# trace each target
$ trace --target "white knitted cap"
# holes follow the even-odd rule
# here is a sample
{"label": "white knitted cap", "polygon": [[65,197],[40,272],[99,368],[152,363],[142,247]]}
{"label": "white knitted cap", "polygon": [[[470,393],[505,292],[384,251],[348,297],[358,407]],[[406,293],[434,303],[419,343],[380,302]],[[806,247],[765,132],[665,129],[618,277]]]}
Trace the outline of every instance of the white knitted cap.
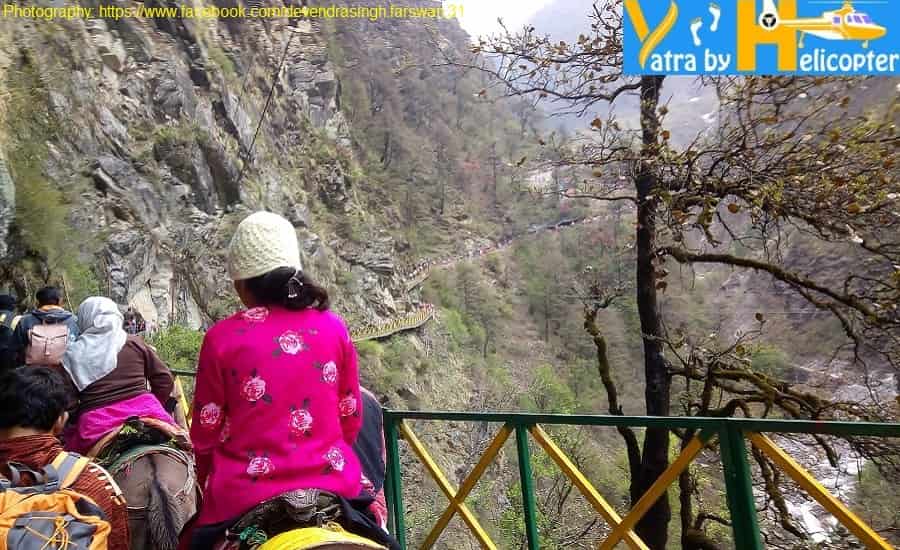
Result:
{"label": "white knitted cap", "polygon": [[302,268],[297,237],[293,225],[282,216],[269,212],[261,211],[250,215],[239,224],[231,240],[228,257],[228,271],[232,280],[245,280],[265,274],[281,267]]}

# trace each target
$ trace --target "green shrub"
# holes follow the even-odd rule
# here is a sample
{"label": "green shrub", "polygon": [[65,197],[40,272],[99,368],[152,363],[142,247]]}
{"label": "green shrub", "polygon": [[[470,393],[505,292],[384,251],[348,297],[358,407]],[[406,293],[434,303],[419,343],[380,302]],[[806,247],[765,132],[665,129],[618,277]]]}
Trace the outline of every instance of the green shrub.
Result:
{"label": "green shrub", "polygon": [[755,371],[774,377],[783,378],[790,373],[791,369],[790,361],[787,355],[781,350],[775,347],[769,346],[762,346],[752,355],[751,366]]}
{"label": "green shrub", "polygon": [[159,331],[148,339],[149,343],[155,347],[159,356],[167,365],[170,369],[182,371],[196,371],[196,363],[203,337],[201,332],[193,330],[177,325],[172,325]]}
{"label": "green shrub", "polygon": [[535,372],[535,376],[526,393],[521,396],[521,405],[526,410],[534,412],[548,412],[564,414],[571,414],[576,408],[577,400],[564,375],[557,367],[550,365],[545,365],[538,368]]}
{"label": "green shrub", "polygon": [[66,121],[59,120],[50,107],[49,90],[35,66],[36,60],[30,59],[9,72],[5,85],[8,92],[5,101],[6,114],[0,133],[4,138],[4,150],[10,175],[14,183],[16,211],[14,222],[14,235],[37,262],[23,262],[24,267],[38,272],[38,276],[56,284],[63,283],[74,308],[86,296],[99,293],[99,284],[93,272],[80,261],[100,245],[98,241],[91,233],[72,232],[69,222],[71,200],[78,200],[84,180],[76,177],[55,186],[47,176],[48,143],[69,131]]}
{"label": "green shrub", "polygon": [[234,64],[222,48],[214,44],[210,44],[208,47],[208,56],[209,60],[219,67],[226,78],[230,78],[236,76],[236,70]]}
{"label": "green shrub", "polygon": [[471,341],[471,334],[460,312],[454,309],[446,309],[441,312],[441,319],[448,332],[450,340],[450,347],[451,351],[458,351],[465,346]]}
{"label": "green shrub", "polygon": [[16,191],[16,207],[15,226],[25,245],[46,260],[52,268],[60,265],[70,247],[66,245],[70,233],[67,222],[69,212],[63,192],[50,184],[44,173],[48,151],[47,142],[59,125],[49,107],[49,94],[41,81],[37,71],[31,64],[25,64],[17,70],[12,70],[6,87],[10,90],[4,132],[9,138],[7,153],[8,166]]}
{"label": "green shrub", "polygon": [[65,274],[64,281],[66,285],[66,292],[71,308],[76,309],[85,298],[104,294],[99,282],[94,271],[89,267],[76,262],[72,262],[65,270]]}
{"label": "green shrub", "polygon": [[406,371],[410,368],[416,368],[421,360],[419,352],[406,338],[395,338],[387,341],[384,345],[384,352],[382,361],[389,373],[392,372],[402,372]]}
{"label": "green shrub", "polygon": [[369,340],[355,343],[355,348],[356,348],[360,363],[371,361],[380,361],[382,356],[384,355],[384,349],[377,341]]}
{"label": "green shrub", "polygon": [[[203,339],[203,333],[177,325],[172,325],[165,328],[148,338],[148,342],[156,349],[158,355],[167,366],[174,371],[196,372],[197,359]],[[179,375],[182,382],[185,397],[190,403],[193,399],[195,380],[194,376]]]}
{"label": "green shrub", "polygon": [[400,355],[396,349],[390,349],[391,345],[383,345],[376,341],[371,340],[355,343],[358,356],[361,384],[378,395],[387,395],[401,386],[408,375],[402,364],[398,363],[398,356]]}
{"label": "green shrub", "polygon": [[454,285],[446,271],[435,271],[430,274],[423,288],[423,299],[440,307],[451,308],[458,308],[459,302]]}

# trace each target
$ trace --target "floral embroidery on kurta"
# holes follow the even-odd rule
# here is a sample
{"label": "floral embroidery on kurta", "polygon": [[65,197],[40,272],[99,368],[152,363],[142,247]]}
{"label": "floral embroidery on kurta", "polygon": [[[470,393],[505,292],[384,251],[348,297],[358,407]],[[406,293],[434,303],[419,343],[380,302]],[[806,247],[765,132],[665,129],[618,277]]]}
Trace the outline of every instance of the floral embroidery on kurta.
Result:
{"label": "floral embroidery on kurta", "polygon": [[358,403],[356,398],[351,393],[347,393],[344,397],[342,397],[339,403],[339,408],[341,416],[345,417],[352,416],[356,416],[358,412]]}
{"label": "floral embroidery on kurta", "polygon": [[325,454],[324,458],[330,463],[327,469],[326,467],[326,472],[330,471],[343,472],[346,462],[343,454],[340,449],[333,447]]}
{"label": "floral embroidery on kurta", "polygon": [[321,381],[327,384],[336,384],[338,377],[338,371],[337,366],[334,361],[330,361],[324,364],[317,364],[316,366],[321,372]]}
{"label": "floral embroidery on kurta", "polygon": [[250,376],[245,378],[241,385],[241,394],[244,399],[254,404],[261,400],[268,403],[272,400],[270,395],[266,393],[267,386],[265,381],[257,375],[257,370],[253,369]]}
{"label": "floral embroidery on kurta", "polygon": [[291,434],[295,436],[310,436],[313,424],[313,416],[309,411],[310,401],[308,399],[304,401],[302,408],[297,408],[291,405],[290,412],[290,417],[289,421]]}
{"label": "floral embroidery on kurta", "polygon": [[203,406],[200,412],[200,422],[201,426],[208,429],[212,429],[218,426],[222,416],[222,410],[220,405],[210,402]]}
{"label": "floral embroidery on kurta", "polygon": [[265,321],[269,314],[269,310],[264,307],[256,307],[258,308],[247,309],[242,315],[243,319],[252,322],[261,322]]}
{"label": "floral embroidery on kurta", "polygon": [[261,478],[269,476],[274,472],[275,468],[273,463],[266,453],[260,455],[250,452],[249,455],[249,463],[246,472],[254,482]]}
{"label": "floral embroidery on kurta", "polygon": [[273,355],[279,355],[282,353],[290,355],[296,355],[302,351],[308,349],[303,340],[300,334],[292,330],[288,330],[280,335],[277,339],[277,341],[279,348],[274,351]]}

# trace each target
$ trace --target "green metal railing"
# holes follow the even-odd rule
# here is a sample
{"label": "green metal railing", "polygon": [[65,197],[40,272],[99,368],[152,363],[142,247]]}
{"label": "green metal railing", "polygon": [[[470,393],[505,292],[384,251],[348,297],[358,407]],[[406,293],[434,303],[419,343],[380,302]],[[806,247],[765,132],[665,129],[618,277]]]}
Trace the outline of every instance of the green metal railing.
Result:
{"label": "green metal railing", "polygon": [[[450,501],[450,505],[420,548],[431,548],[454,514],[459,514],[484,549],[497,548],[465,505],[465,498],[511,434],[515,432],[524,511],[525,531],[528,550],[538,550],[540,545],[529,439],[538,442],[610,525],[611,533],[599,547],[603,550],[610,550],[622,541],[635,550],[647,547],[632,531],[638,521],[709,442],[718,436],[735,547],[739,550],[759,550],[763,548],[758,521],[747,448],[748,441],[834,516],[869,548],[887,549],[894,548],[832,495],[808,472],[764,434],[814,434],[839,436],[900,437],[900,424],[685,417],[643,417],[504,413],[406,412],[386,410],[384,416],[388,462],[386,487],[390,527],[403,549],[407,548],[399,442],[402,438],[419,458]],[[698,435],[682,450],[681,454],[623,518],[607,503],[539,426],[555,425],[679,429],[694,429]],[[483,422],[499,424],[501,429],[470,475],[457,490],[447,480],[409,426],[409,420],[430,421]]]}

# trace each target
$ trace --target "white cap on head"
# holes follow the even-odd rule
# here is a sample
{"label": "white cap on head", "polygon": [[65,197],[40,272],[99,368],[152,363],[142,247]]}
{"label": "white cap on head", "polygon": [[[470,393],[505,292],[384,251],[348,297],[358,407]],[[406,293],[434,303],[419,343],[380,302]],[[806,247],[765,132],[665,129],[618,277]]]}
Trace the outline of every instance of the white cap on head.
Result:
{"label": "white cap on head", "polygon": [[228,272],[232,280],[246,280],[265,274],[282,267],[291,267],[302,271],[298,241],[294,227],[288,220],[279,215],[269,212],[261,211],[250,215],[239,224],[230,243],[228,257]]}

